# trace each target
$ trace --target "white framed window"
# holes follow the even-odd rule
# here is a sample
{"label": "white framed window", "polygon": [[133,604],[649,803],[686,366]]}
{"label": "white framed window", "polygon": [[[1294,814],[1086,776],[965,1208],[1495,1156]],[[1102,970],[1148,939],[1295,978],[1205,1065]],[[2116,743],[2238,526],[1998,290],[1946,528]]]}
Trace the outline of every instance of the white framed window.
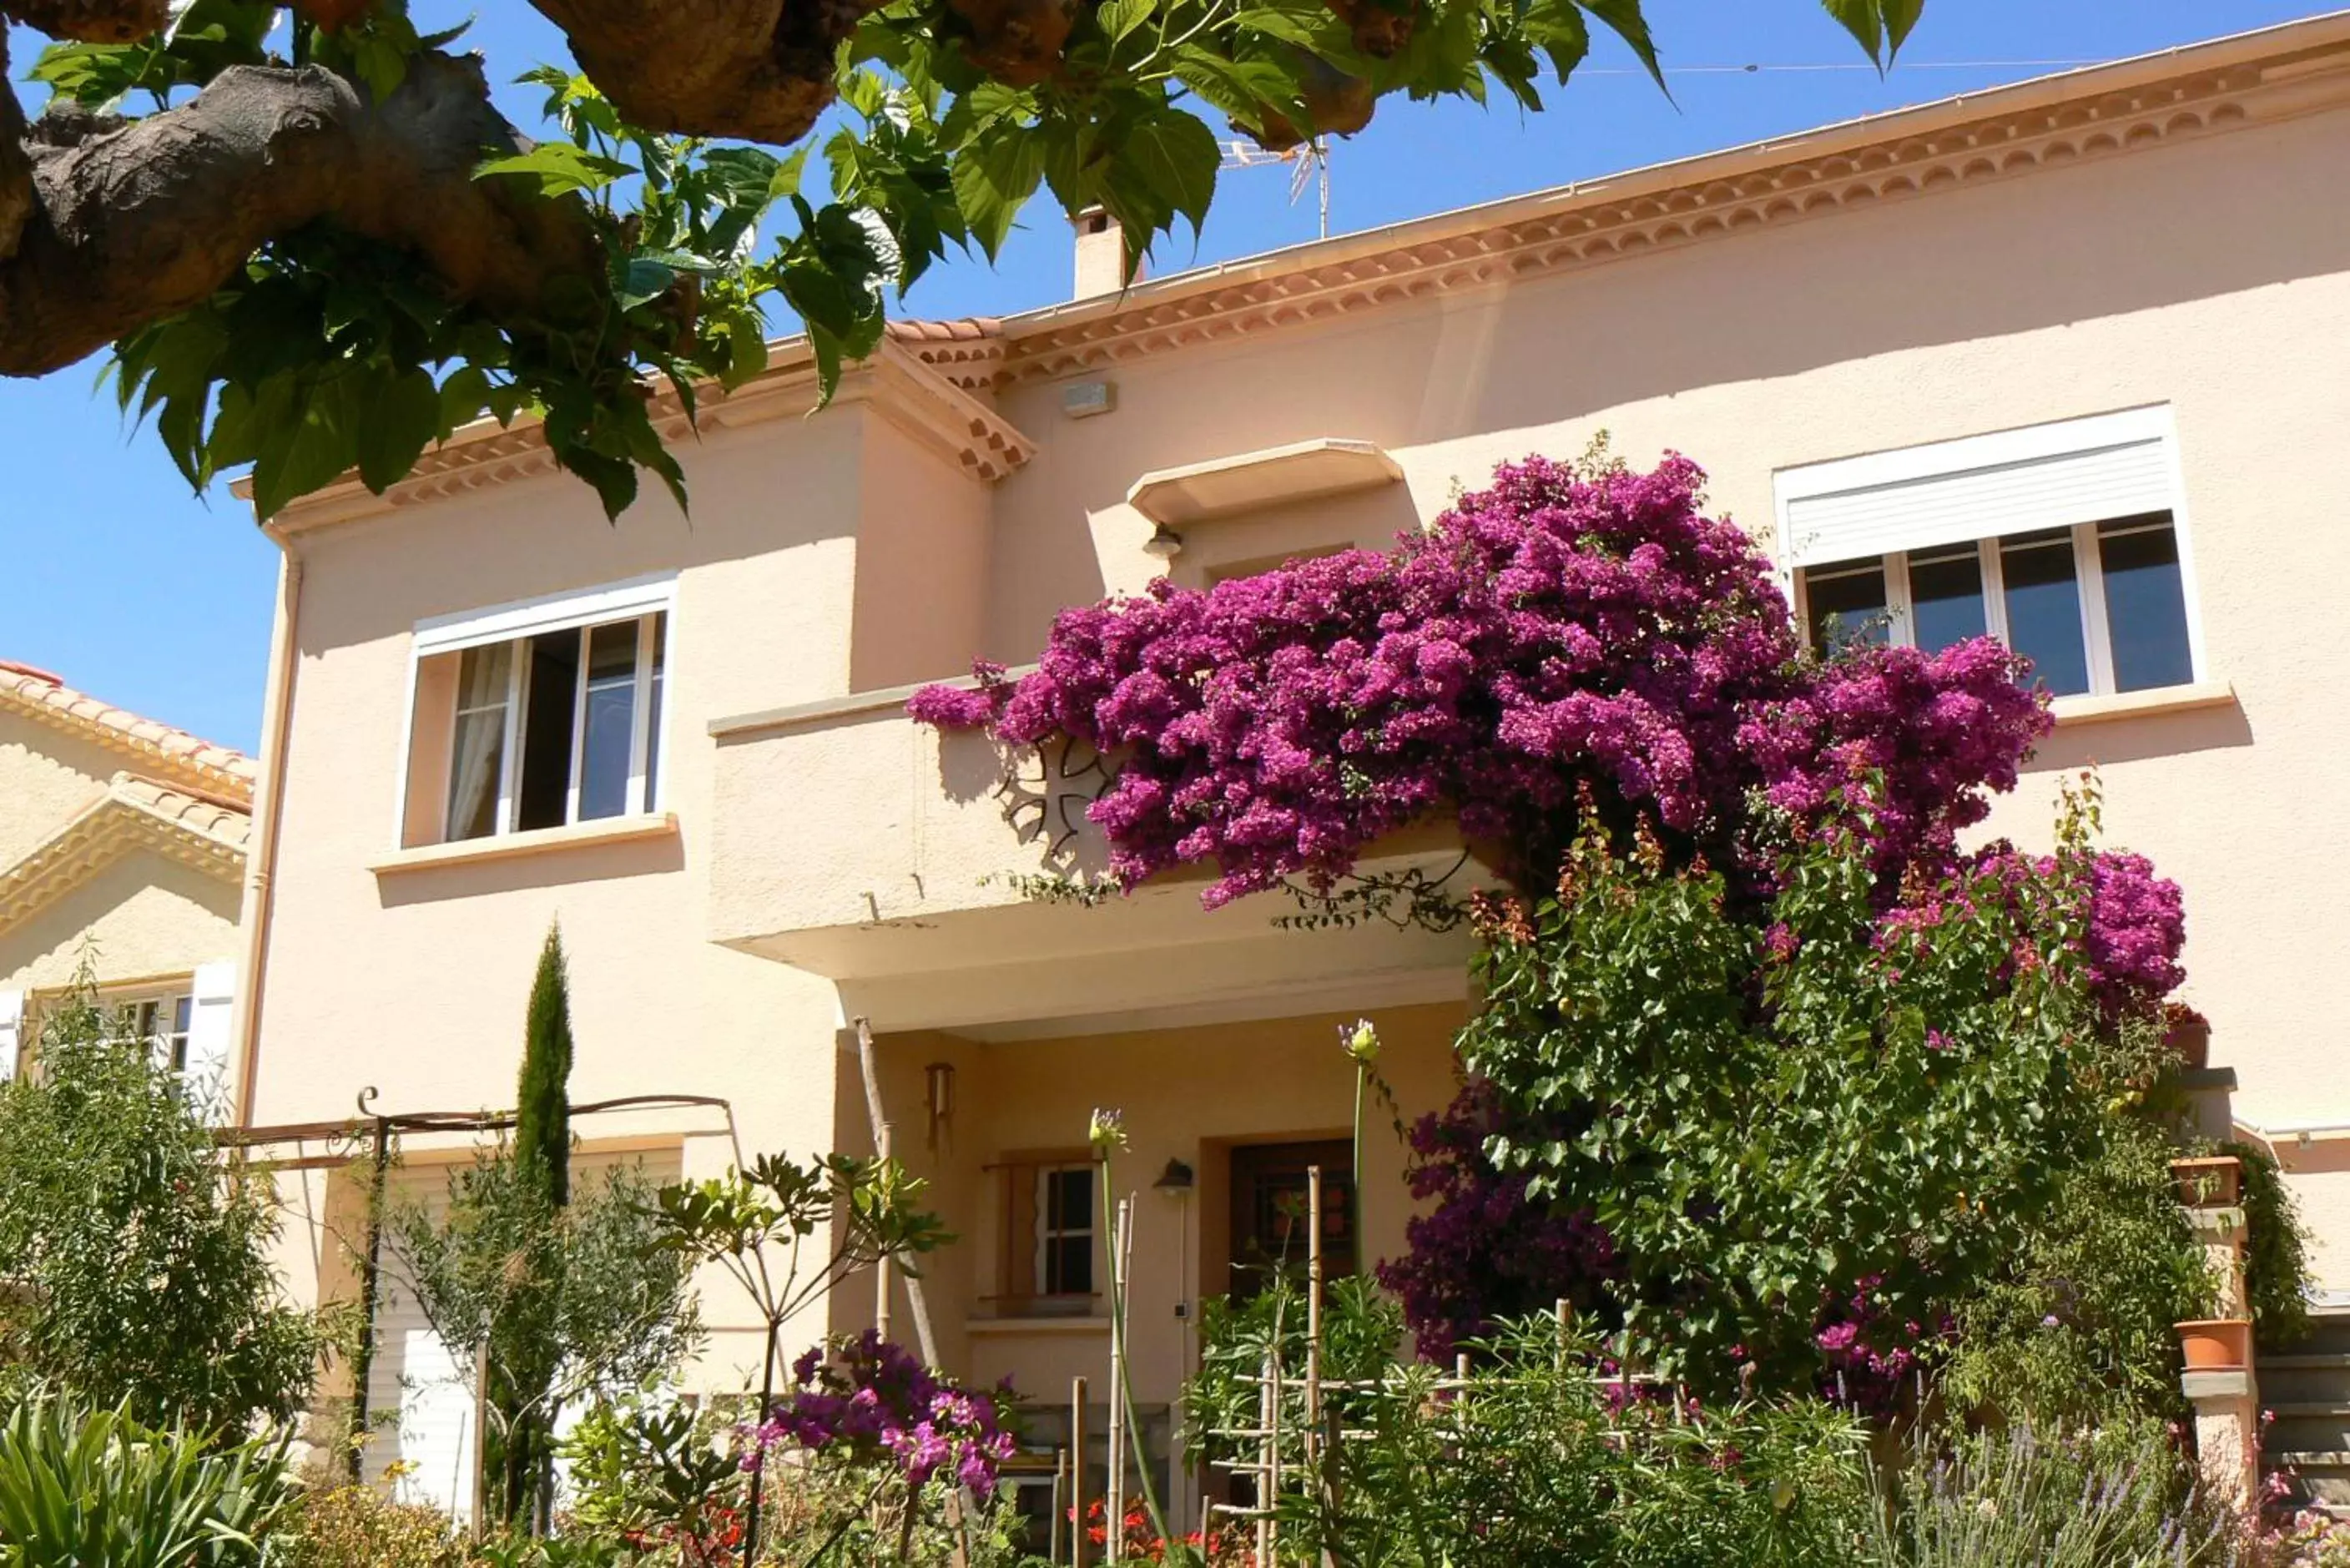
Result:
{"label": "white framed window", "polygon": [[462,841],[654,812],[660,799],[665,670],[674,576],[666,576],[418,625],[415,637],[406,777],[400,814],[400,841],[404,845]]}
{"label": "white framed window", "polygon": [[1777,488],[1784,566],[1798,620],[1814,649],[1850,639],[1938,649],[1973,636],[1992,635],[2033,659],[2035,681],[2057,696],[2110,695],[2193,684],[2203,671],[2172,421],[2166,408],[2106,415],[1780,472]]}
{"label": "white framed window", "polygon": [[1035,1277],[1039,1293],[1047,1296],[1090,1296],[1094,1290],[1097,1166],[1090,1162],[1045,1166],[1038,1168]]}

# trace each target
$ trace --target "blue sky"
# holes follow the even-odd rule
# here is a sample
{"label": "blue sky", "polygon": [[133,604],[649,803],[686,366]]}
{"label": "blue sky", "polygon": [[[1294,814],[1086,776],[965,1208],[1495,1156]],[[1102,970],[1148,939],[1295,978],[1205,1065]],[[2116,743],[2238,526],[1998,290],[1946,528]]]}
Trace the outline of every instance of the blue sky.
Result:
{"label": "blue sky", "polygon": [[[2320,13],[2311,0],[1930,0],[1900,67],[1881,81],[1813,0],[1649,0],[1668,67],[1839,67],[1688,72],[1673,76],[1669,103],[1619,50],[1605,50],[1537,117],[1466,105],[1387,104],[1366,133],[1338,146],[1333,159],[1332,231],[1352,231],[2044,73],[2046,67],[1993,62],[2107,60]],[[40,664],[108,700],[235,746],[256,744],[276,554],[226,491],[193,497],[149,433],[126,431],[109,400],[92,396],[95,362],[35,382],[0,381],[0,659]],[[1057,301],[1069,288],[1069,241],[1057,213],[1036,206],[993,269],[975,258],[934,270],[901,306],[909,315],[1002,314]],[[1313,197],[1291,205],[1285,171],[1277,167],[1226,172],[1204,237],[1163,244],[1152,269],[1162,274],[1314,238]],[[560,37],[519,0],[484,0],[472,37],[501,80],[561,53]],[[442,26],[474,8],[443,0],[415,0],[419,22]],[[534,111],[536,88],[507,94],[508,111],[520,119]],[[34,41],[21,37],[13,54],[22,68]]]}

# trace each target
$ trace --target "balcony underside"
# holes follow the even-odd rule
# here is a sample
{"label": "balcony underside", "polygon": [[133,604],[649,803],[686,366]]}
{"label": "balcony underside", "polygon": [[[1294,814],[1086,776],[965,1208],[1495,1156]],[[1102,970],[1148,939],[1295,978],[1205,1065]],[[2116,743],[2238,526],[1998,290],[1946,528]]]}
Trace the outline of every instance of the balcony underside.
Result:
{"label": "balcony underside", "polygon": [[[834,980],[847,1016],[867,1016],[878,1031],[942,1029],[988,1040],[1033,1037],[1125,1028],[1159,1027],[1461,999],[1472,944],[1465,929],[1443,933],[1373,919],[1344,929],[1298,929],[1274,923],[1300,910],[1286,896],[1262,895],[1211,911],[1200,908],[1201,882],[1189,879],[1110,898],[1090,908],[1066,901],[1034,900],[779,932],[732,940],[727,944]],[[1392,871],[1416,867],[1433,878],[1456,866],[1458,852],[1392,858],[1365,868]]]}

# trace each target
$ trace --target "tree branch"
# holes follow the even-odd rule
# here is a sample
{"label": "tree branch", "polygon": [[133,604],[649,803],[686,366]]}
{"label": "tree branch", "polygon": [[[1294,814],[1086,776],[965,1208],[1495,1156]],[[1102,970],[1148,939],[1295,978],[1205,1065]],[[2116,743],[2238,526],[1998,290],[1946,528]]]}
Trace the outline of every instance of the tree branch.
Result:
{"label": "tree branch", "polygon": [[835,47],[880,0],[530,0],[534,6],[563,29],[582,68],[630,122],[656,131],[789,144],[806,134],[832,99]]}
{"label": "tree branch", "polygon": [[[350,82],[324,69],[240,67],[224,71],[188,104],[120,123],[80,111],[47,113],[0,151],[0,375],[36,376],[71,363],[142,325],[194,306],[221,286],[266,242],[320,219],[412,251],[452,294],[498,313],[528,314],[553,276],[598,273],[602,254],[583,206],[544,199],[503,182],[475,182],[471,171],[484,155],[528,146],[491,108],[480,62],[430,54],[411,59],[402,86],[379,105]],[[29,163],[32,203],[8,245],[10,157]]]}

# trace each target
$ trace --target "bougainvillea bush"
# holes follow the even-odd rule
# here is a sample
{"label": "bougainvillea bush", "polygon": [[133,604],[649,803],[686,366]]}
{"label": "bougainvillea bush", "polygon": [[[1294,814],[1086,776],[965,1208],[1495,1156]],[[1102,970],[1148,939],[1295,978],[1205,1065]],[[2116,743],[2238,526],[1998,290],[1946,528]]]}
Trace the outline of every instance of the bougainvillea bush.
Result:
{"label": "bougainvillea bush", "polygon": [[1128,886],[1178,864],[1213,863],[1211,906],[1299,877],[1326,888],[1381,836],[1447,813],[1527,886],[1544,886],[1573,829],[1578,781],[1627,826],[1629,808],[1648,807],[1677,846],[1730,867],[1752,860],[1745,830],[1759,794],[1794,812],[1818,812],[1857,767],[1882,776],[1875,827],[1887,867],[1952,855],[1955,832],[1985,815],[1988,791],[2012,787],[2021,758],[2048,723],[2043,704],[2019,684],[2016,657],[1985,639],[1935,654],[1873,648],[1828,664],[1806,660],[1771,565],[1742,529],[1702,512],[1700,469],[1674,456],[1649,473],[1529,458],[1386,554],[1354,550],[1196,591],[1159,581],[1148,595],[1063,612],[1035,671],[1014,681],[983,666],[979,690],[926,687],[910,703],[916,717],[946,726],[984,726],[1013,745],[1076,736],[1118,759],[1117,777],[1088,813],[1110,842],[1113,872]]}
{"label": "bougainvillea bush", "polygon": [[2095,848],[2095,794],[2082,798],[2058,855],[1961,846],[2053,722],[2024,659],[1988,638],[1934,651],[1858,644],[1814,657],[1798,634],[1772,565],[1743,530],[1706,512],[1699,467],[1674,455],[1645,473],[1601,458],[1516,462],[1389,553],[1347,552],[1196,591],[1170,585],[1061,615],[1033,673],[918,692],[914,715],[1023,747],[1068,736],[1100,749],[1115,776],[1089,812],[1127,888],[1177,865],[1211,867],[1210,906],[1280,886],[1333,894],[1377,841],[1411,825],[1449,818],[1506,886],[1480,909],[1483,1008],[1461,1036],[1461,1097],[1417,1128],[1411,1251],[1385,1271],[1430,1352],[1567,1296],[1705,1384],[1743,1375],[1887,1398],[1950,1332],[1955,1301],[1987,1283],[2053,1207],[2061,1173],[2101,1150],[2107,1104],[2146,1095],[2106,1048],[2180,982],[2181,898],[2144,859]]}

